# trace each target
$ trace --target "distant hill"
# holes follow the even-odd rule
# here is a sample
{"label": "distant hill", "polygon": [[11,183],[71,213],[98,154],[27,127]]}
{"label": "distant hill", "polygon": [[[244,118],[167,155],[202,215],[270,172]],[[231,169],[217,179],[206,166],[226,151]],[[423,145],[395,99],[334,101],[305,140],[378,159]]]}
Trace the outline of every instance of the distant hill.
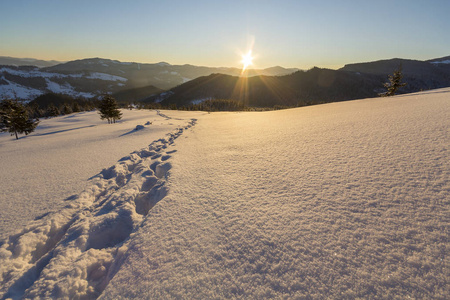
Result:
{"label": "distant hill", "polygon": [[374,97],[385,90],[383,86],[390,74],[401,65],[403,70],[404,80],[408,84],[398,92],[400,93],[413,92],[450,86],[450,57],[425,61],[395,59],[347,65],[339,70],[333,70],[316,68],[306,71],[300,71],[284,76],[257,76],[245,78],[220,74],[215,74],[198,78],[151,98],[153,101],[168,105],[173,104],[180,106],[188,106],[209,99],[227,99],[236,100],[249,106],[268,107],[277,105],[288,106],[295,106]]}
{"label": "distant hill", "polygon": [[[127,62],[97,58],[92,59],[87,59],[72,61],[43,69],[43,71],[52,72],[68,73],[91,72],[99,72],[123,77],[127,79],[127,83],[126,88],[134,88],[143,87],[151,85],[163,89],[169,89],[201,76],[209,75],[213,73],[218,73],[230,75],[240,75],[242,69],[234,68],[221,68],[187,65],[173,65],[163,62],[152,64],[145,63]],[[274,67],[260,70],[254,70],[250,69],[246,74],[249,76],[258,75],[268,75],[272,76],[289,74],[299,70],[294,68],[288,69],[280,67]]]}
{"label": "distant hill", "polygon": [[35,66],[24,66],[0,65],[0,98],[13,97],[28,100],[49,92],[87,98],[96,97],[104,93],[111,93],[125,102],[142,100],[183,105],[208,99],[234,99],[256,106],[293,105],[347,100],[375,96],[384,90],[382,85],[400,64],[403,69],[404,79],[408,84],[398,92],[404,93],[450,86],[450,56],[423,61],[402,59],[397,58],[364,63],[349,64],[338,70],[332,70],[315,68],[305,71],[275,67],[258,70],[248,70],[245,77],[240,76],[241,70],[237,68],[216,68],[187,65],[171,65],[167,63],[146,64],[98,58],[82,59],[40,68]]}
{"label": "distant hill", "polygon": [[153,86],[148,86],[144,87],[124,90],[117,92],[111,95],[119,102],[132,102],[130,103],[141,101],[156,94],[161,94],[164,90],[158,88]]}
{"label": "distant hill", "polygon": [[445,56],[447,57],[436,58],[438,59],[433,59],[426,61],[434,64],[443,64],[450,65],[450,56]]}
{"label": "distant hill", "polygon": [[[30,100],[47,92],[62,93],[77,97],[94,97],[104,93],[115,93],[120,91],[151,86],[166,90],[196,78],[214,73],[220,73],[234,75],[239,75],[241,70],[237,68],[216,68],[186,65],[171,65],[164,62],[153,64],[146,64],[97,58],[92,58],[72,61],[41,68],[34,66],[27,66],[17,65],[14,60],[5,61],[5,65],[0,65],[0,97],[15,97]],[[287,75],[299,69],[287,69],[280,67],[258,70],[248,70],[247,76],[259,74],[272,75]]]}
{"label": "distant hill", "polygon": [[348,64],[339,70],[369,74],[382,75],[386,76],[401,65],[404,77],[404,81],[408,83],[406,87],[402,89],[405,92],[413,92],[423,90],[440,88],[450,86],[450,56],[426,61],[411,60],[395,58],[396,59],[384,60],[364,63]]}
{"label": "distant hill", "polygon": [[270,107],[277,105],[290,106],[296,106],[363,98],[376,96],[383,81],[383,76],[369,74],[362,76],[353,72],[331,70],[327,69],[314,68],[308,71],[298,71],[292,74],[283,76],[256,76],[247,78],[221,74],[217,74],[201,77],[176,87],[166,92],[150,98],[153,101],[168,105],[173,103],[179,106],[186,106],[210,99],[228,99],[240,101],[249,106]]}
{"label": "distant hill", "polygon": [[35,107],[40,109],[44,109],[44,110],[48,108],[50,104],[52,104],[61,109],[63,105],[67,104],[71,107],[75,102],[84,107],[89,106],[93,107],[93,103],[91,101],[84,99],[76,99],[68,95],[51,93],[47,93],[39,96],[34,99],[27,104],[31,107]]}
{"label": "distant hill", "polygon": [[60,61],[51,60],[49,61],[30,58],[17,58],[6,56],[0,56],[0,65],[22,66],[29,66],[44,67],[48,67],[63,63]]}

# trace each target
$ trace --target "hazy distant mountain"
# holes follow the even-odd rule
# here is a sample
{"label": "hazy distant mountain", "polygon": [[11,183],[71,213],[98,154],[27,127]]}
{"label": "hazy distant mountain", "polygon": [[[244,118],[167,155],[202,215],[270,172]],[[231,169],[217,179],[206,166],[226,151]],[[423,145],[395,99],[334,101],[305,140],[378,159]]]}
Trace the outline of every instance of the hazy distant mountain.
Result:
{"label": "hazy distant mountain", "polygon": [[[141,87],[152,85],[159,88],[165,89],[169,89],[193,79],[214,73],[218,73],[230,75],[240,75],[242,69],[234,68],[227,68],[223,67],[219,68],[211,67],[195,66],[187,64],[183,65],[171,65],[165,62],[155,63],[156,64],[121,62],[112,60],[97,58],[87,59],[72,61],[43,69],[52,72],[61,72],[65,73],[82,72],[99,72],[124,77],[128,79],[126,88]],[[268,75],[273,76],[290,74],[298,70],[294,68],[287,69],[280,67],[273,67],[273,68],[254,70],[248,70],[247,76],[262,75]]]}
{"label": "hazy distant mountain", "polygon": [[0,65],[24,66],[26,66],[49,67],[58,64],[62,63],[63,62],[52,60],[49,61],[30,58],[17,58],[5,56],[0,56]]}
{"label": "hazy distant mountain", "polygon": [[[144,64],[97,58],[72,61],[42,68],[27,66],[11,66],[14,61],[0,67],[0,97],[16,97],[30,100],[37,96],[47,92],[51,92],[67,94],[74,96],[91,97],[104,93],[115,93],[120,91],[151,86],[160,89],[169,89],[198,77],[220,72],[224,74],[240,75],[240,68],[216,68],[187,65],[171,65],[164,62],[153,64]],[[248,75],[264,74],[269,75],[283,75],[291,73],[299,69],[287,69],[280,67],[276,67],[260,70],[249,70]]]}

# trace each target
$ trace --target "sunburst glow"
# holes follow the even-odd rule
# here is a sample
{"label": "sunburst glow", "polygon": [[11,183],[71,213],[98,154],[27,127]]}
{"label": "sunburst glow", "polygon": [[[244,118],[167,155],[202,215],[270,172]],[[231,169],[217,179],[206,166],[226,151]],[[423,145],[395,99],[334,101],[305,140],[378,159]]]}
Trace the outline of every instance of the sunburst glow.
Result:
{"label": "sunburst glow", "polygon": [[248,66],[252,65],[253,56],[252,55],[252,50],[249,50],[247,54],[243,55],[242,54],[242,58],[241,62],[243,65],[242,73],[243,72],[248,68]]}

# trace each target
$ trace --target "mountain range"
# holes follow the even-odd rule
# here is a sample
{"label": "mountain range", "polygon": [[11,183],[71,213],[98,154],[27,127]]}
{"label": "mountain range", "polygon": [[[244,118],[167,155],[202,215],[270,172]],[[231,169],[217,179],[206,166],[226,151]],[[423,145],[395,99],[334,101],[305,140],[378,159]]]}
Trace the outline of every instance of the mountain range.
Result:
{"label": "mountain range", "polygon": [[[185,65],[173,65],[163,62],[152,64],[146,64],[131,62],[120,62],[116,60],[97,58],[84,59],[55,64],[50,62],[42,68],[32,63],[43,65],[42,61],[6,58],[0,56],[0,62],[5,64],[0,66],[0,97],[15,97],[28,100],[47,92],[61,93],[79,97],[93,97],[105,93],[111,93],[138,88],[146,88],[152,86],[158,89],[166,90],[201,76],[217,73],[239,76],[241,71],[237,68],[219,68]],[[260,74],[272,76],[289,74],[298,70],[279,67],[257,70],[249,70],[247,76],[252,76]],[[24,64],[29,61],[29,66]]]}
{"label": "mountain range", "polygon": [[6,56],[0,56],[0,65],[24,66],[28,66],[32,65],[38,67],[48,67],[59,64],[63,63],[64,62],[53,60],[42,60],[31,58],[17,58]]}
{"label": "mountain range", "polygon": [[338,70],[323,69],[315,67],[307,71],[291,68],[276,67],[258,70],[248,70],[245,76],[241,76],[241,70],[237,68],[217,68],[186,65],[171,65],[164,62],[153,64],[144,64],[97,58],[77,60],[63,63],[49,62],[47,66],[36,66],[24,65],[27,61],[34,63],[31,59],[26,60],[0,57],[0,62],[11,64],[0,65],[0,98],[13,97],[29,100],[48,92],[60,93],[78,97],[90,98],[106,93],[111,93],[120,101],[127,102],[143,101],[148,103],[157,102],[168,105],[187,106],[201,102],[207,99],[227,99],[236,100],[250,106],[271,107],[276,105],[295,106],[372,97],[384,91],[383,83],[387,81],[387,76],[401,65],[406,85],[400,92],[404,93],[450,86],[450,56],[423,61],[397,58],[364,63],[349,64]]}
{"label": "mountain range", "polygon": [[186,106],[210,99],[225,99],[236,100],[249,106],[264,107],[272,107],[277,105],[286,106],[299,106],[330,102],[375,97],[386,90],[382,84],[388,80],[387,76],[401,66],[404,80],[407,84],[399,93],[407,93],[439,88],[450,86],[450,56],[441,58],[425,61],[398,59],[383,60],[379,61],[346,65],[338,70],[323,69],[315,67],[307,71],[298,71],[291,74],[280,76],[255,76],[246,78],[219,74],[214,74],[198,78],[169,90],[164,93],[150,97],[149,102],[161,102],[166,105],[173,104],[180,106]]}

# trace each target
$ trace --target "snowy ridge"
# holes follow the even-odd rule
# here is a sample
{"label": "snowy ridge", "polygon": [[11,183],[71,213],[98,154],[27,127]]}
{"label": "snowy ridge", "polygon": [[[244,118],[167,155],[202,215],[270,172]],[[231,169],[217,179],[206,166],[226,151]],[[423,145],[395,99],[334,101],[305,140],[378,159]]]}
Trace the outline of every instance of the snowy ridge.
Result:
{"label": "snowy ridge", "polygon": [[77,196],[71,197],[69,204],[59,212],[43,216],[31,224],[21,232],[0,242],[0,298],[97,298],[120,268],[123,255],[128,249],[129,241],[140,227],[149,210],[169,192],[165,185],[171,166],[170,159],[175,150],[168,149],[184,131],[195,125],[197,119],[192,119],[185,126],[170,133],[165,138],[154,141],[149,146],[120,159],[118,163],[91,178],[92,185]]}
{"label": "snowy ridge", "polygon": [[[114,86],[124,86],[128,79],[123,77],[99,72],[79,72],[67,74],[43,71],[38,68],[28,69],[20,69],[9,67],[0,67],[0,97],[12,98],[16,97],[25,100],[30,100],[47,92],[61,93],[78,97],[82,97],[91,98],[100,92],[94,91],[90,87],[86,87],[86,81],[95,80],[109,81]],[[29,85],[28,80],[38,80],[40,83],[39,79],[44,79],[45,84],[38,85],[34,84]],[[11,75],[21,77],[18,79],[10,79]]]}
{"label": "snowy ridge", "polygon": [[[69,74],[65,74],[50,72],[41,71],[37,68],[29,71],[22,70],[18,70],[11,68],[5,67],[0,68],[0,73],[4,72],[13,75],[23,77],[23,78],[40,77],[48,79],[49,78],[82,78],[83,74],[79,73]],[[91,79],[98,79],[108,81],[120,81],[125,82],[129,79],[122,77],[105,73],[97,72],[90,72],[86,78]]]}
{"label": "snowy ridge", "polygon": [[5,98],[12,98],[16,97],[22,99],[28,99],[36,97],[42,94],[43,94],[43,92],[39,90],[21,85],[7,80],[4,76],[0,78],[0,80],[4,81],[8,84],[4,85],[4,84],[0,85],[0,95],[4,97]]}
{"label": "snowy ridge", "polygon": [[28,71],[17,69],[5,67],[1,67],[3,68],[0,68],[0,73],[4,73],[2,72],[8,73],[12,75],[19,76],[25,78],[37,77],[48,78],[66,78],[70,77],[75,78],[81,78],[83,74],[70,74],[68,75],[64,74],[56,73],[41,71],[37,68]]}

